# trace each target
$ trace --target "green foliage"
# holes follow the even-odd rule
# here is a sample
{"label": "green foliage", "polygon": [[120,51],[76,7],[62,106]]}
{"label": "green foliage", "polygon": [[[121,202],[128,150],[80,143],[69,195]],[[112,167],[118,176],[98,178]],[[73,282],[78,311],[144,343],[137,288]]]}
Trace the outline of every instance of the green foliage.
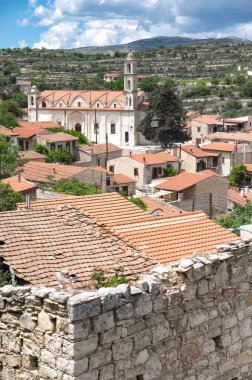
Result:
{"label": "green foliage", "polygon": [[145,211],[147,210],[147,206],[145,202],[143,201],[141,200],[143,199],[131,197],[129,198],[126,197],[129,201],[136,205],[140,208]]}
{"label": "green foliage", "polygon": [[40,144],[36,144],[34,147],[34,151],[40,154],[46,155],[47,156],[49,152],[45,145]]}
{"label": "green foliage", "polygon": [[249,180],[250,180],[250,176],[247,171],[246,166],[243,164],[236,164],[238,165],[234,165],[228,177],[229,183],[232,186],[242,186],[246,185]]}
{"label": "green foliage", "polygon": [[150,76],[152,77],[148,77],[141,79],[141,81],[139,83],[140,88],[144,91],[147,92],[153,92],[158,84],[158,77],[154,76]]}
{"label": "green foliage", "polygon": [[4,267],[2,263],[0,263],[0,288],[11,283],[11,275],[9,271],[4,269]]}
{"label": "green foliage", "polygon": [[116,80],[109,82],[104,82],[103,87],[104,85],[104,88],[109,90],[116,91],[122,91],[124,87],[124,80],[123,76],[119,76]]}
{"label": "green foliage", "polygon": [[74,157],[73,155],[68,148],[62,148],[64,149],[56,150],[50,150],[48,153],[46,160],[46,162],[50,163],[54,163],[71,164],[73,161]]}
{"label": "green foliage", "polygon": [[245,82],[241,87],[241,92],[242,96],[247,97],[252,97],[252,80],[249,80]]}
{"label": "green foliage", "polygon": [[167,164],[166,168],[163,169],[163,177],[169,177],[176,176],[178,173],[179,172],[175,169],[174,168],[172,165],[168,164]]}
{"label": "green foliage", "polygon": [[239,227],[242,225],[251,224],[252,216],[252,206],[250,201],[246,201],[246,203],[245,208],[238,204],[235,204],[234,208],[230,215],[226,216],[223,216],[216,219],[216,222],[222,226],[229,229],[233,229],[236,234],[239,235]]}
{"label": "green foliage", "polygon": [[236,99],[230,99],[226,101],[222,109],[222,113],[224,117],[235,117],[239,115],[239,111],[242,110],[242,106],[241,102]]}
{"label": "green foliage", "polygon": [[12,141],[7,139],[6,137],[0,134],[0,180],[7,177],[12,176],[15,171],[18,165],[19,165],[18,158],[19,149],[18,148],[13,146]]}
{"label": "green foliage", "polygon": [[54,182],[53,187],[53,191],[66,194],[83,196],[84,195],[90,195],[103,193],[103,191],[95,187],[81,182],[75,179],[73,180],[64,179],[60,179],[60,180]]}
{"label": "green foliage", "polygon": [[110,277],[106,277],[106,273],[103,269],[99,269],[93,273],[91,277],[93,281],[95,287],[98,289],[102,287],[114,287],[120,284],[128,283],[129,282],[124,272],[124,271],[123,267],[119,267],[121,268],[116,269],[114,275]]}
{"label": "green foliage", "polygon": [[91,143],[85,135],[80,132],[79,132],[72,130],[68,129],[63,131],[68,134],[69,134],[78,138],[78,144],[81,145],[91,145]]}
{"label": "green foliage", "polygon": [[5,100],[7,101],[3,101],[0,105],[0,113],[10,113],[17,117],[21,117],[22,115],[22,111],[17,102],[13,100]]}
{"label": "green foliage", "polygon": [[16,209],[16,204],[24,201],[24,197],[18,193],[12,190],[12,188],[7,184],[0,182],[0,212],[14,210]]}
{"label": "green foliage", "polygon": [[184,111],[181,98],[176,94],[174,85],[172,84],[159,85],[149,97],[149,105],[144,118],[140,123],[137,130],[143,134],[146,139],[160,144],[166,148],[170,144],[187,141],[189,137],[183,130],[183,121]]}

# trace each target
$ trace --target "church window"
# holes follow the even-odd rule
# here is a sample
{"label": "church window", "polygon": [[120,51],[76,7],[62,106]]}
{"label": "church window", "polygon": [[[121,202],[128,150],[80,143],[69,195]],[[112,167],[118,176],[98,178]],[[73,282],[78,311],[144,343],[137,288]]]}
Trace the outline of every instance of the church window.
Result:
{"label": "church window", "polygon": [[116,127],[114,123],[113,124],[112,122],[111,127],[110,133],[112,134],[116,134]]}
{"label": "church window", "polygon": [[130,73],[131,73],[131,64],[129,64],[131,63],[127,64],[127,72]]}
{"label": "church window", "polygon": [[130,97],[129,99],[129,106],[133,105],[132,104],[132,101]]}
{"label": "church window", "polygon": [[113,106],[115,109],[117,107],[116,103],[114,103]]}
{"label": "church window", "polygon": [[129,132],[125,132],[125,141],[126,143],[129,142]]}
{"label": "church window", "polygon": [[139,175],[138,170],[138,168],[134,168],[134,176],[138,176]]}
{"label": "church window", "polygon": [[76,123],[75,127],[75,131],[77,132],[81,132],[81,124],[80,123]]}
{"label": "church window", "polygon": [[34,98],[35,97],[31,96],[31,105],[34,105]]}
{"label": "church window", "polygon": [[99,102],[98,104],[97,102],[96,107],[99,108],[100,106]]}
{"label": "church window", "polygon": [[131,82],[129,79],[127,82],[127,87],[130,92],[131,89]]}
{"label": "church window", "polygon": [[60,101],[59,106],[62,107],[62,103]]}
{"label": "church window", "polygon": [[42,106],[43,108],[46,107],[46,102],[44,101],[42,101]]}
{"label": "church window", "polygon": [[126,106],[128,106],[128,97],[126,97]]}
{"label": "church window", "polygon": [[78,107],[81,107],[81,102],[78,102]]}
{"label": "church window", "polygon": [[112,165],[110,166],[109,167],[109,171],[113,173],[114,173],[115,167],[116,166]]}

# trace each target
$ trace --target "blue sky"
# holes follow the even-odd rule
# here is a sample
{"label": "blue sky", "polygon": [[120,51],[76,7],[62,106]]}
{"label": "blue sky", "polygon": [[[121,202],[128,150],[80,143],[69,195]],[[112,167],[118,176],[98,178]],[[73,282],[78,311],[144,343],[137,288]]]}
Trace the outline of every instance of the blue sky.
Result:
{"label": "blue sky", "polygon": [[125,43],[138,39],[159,36],[184,36],[204,38],[211,37],[235,36],[252,40],[252,9],[251,0],[212,0],[208,2],[201,0],[146,0],[142,1],[126,0],[0,0],[0,47],[7,47],[64,48]]}

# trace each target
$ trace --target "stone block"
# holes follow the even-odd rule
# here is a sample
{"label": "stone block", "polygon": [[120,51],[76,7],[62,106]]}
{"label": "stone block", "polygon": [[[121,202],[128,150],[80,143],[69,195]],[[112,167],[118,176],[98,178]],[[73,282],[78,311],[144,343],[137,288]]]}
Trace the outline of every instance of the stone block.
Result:
{"label": "stone block", "polygon": [[20,318],[20,324],[22,328],[27,330],[29,331],[33,331],[35,329],[36,325],[36,324],[32,318],[32,316],[31,315],[27,313],[23,313]]}
{"label": "stone block", "polygon": [[55,329],[55,323],[53,323],[52,316],[44,311],[43,309],[38,315],[38,323],[37,328],[43,331],[48,331],[53,332]]}
{"label": "stone block", "polygon": [[168,322],[166,321],[165,321],[160,324],[154,329],[152,330],[153,338],[153,344],[155,345],[159,342],[168,338],[171,334],[171,330]]}
{"label": "stone block", "polygon": [[181,360],[183,364],[190,362],[196,359],[200,356],[200,352],[196,344],[190,343],[182,346],[181,349],[180,354],[181,352]]}
{"label": "stone block", "polygon": [[133,340],[132,338],[130,339],[126,339],[113,344],[112,346],[113,358],[114,360],[118,360],[126,358],[131,355],[131,354],[133,350]]}
{"label": "stone block", "polygon": [[103,366],[100,370],[100,379],[105,380],[109,380],[114,379],[114,364],[108,364],[110,365]]}
{"label": "stone block", "polygon": [[112,357],[112,353],[111,350],[107,350],[103,352],[97,352],[90,356],[89,363],[89,369],[92,370],[92,369],[104,366],[110,363]]}
{"label": "stone block", "polygon": [[144,349],[146,347],[150,346],[152,340],[152,336],[151,331],[149,328],[148,330],[144,330],[135,335],[134,338],[135,348],[137,351],[140,350]]}
{"label": "stone block", "polygon": [[87,355],[95,352],[97,348],[98,342],[98,336],[96,335],[94,336],[84,340],[75,342],[74,345],[74,359],[78,359]]}
{"label": "stone block", "polygon": [[58,376],[59,374],[57,370],[53,369],[48,366],[41,364],[39,367],[39,376],[43,379],[58,380]]}
{"label": "stone block", "polygon": [[122,305],[122,294],[116,292],[115,288],[101,288],[97,291],[97,295],[101,297],[102,303],[102,307],[104,311],[108,311],[112,309],[117,308]]}
{"label": "stone block", "polygon": [[149,294],[145,293],[140,296],[137,296],[137,298],[135,301],[135,315],[138,316],[143,316],[148,314],[151,313],[153,307],[152,302],[152,298]]}
{"label": "stone block", "polygon": [[149,350],[145,349],[141,351],[140,351],[137,356],[135,363],[135,365],[141,365],[145,363],[149,357],[148,351]]}
{"label": "stone block", "polygon": [[153,355],[148,359],[146,363],[145,363],[143,376],[144,380],[152,380],[159,379],[160,374],[161,375],[163,367],[161,362],[159,359],[158,355]]}
{"label": "stone block", "polygon": [[81,293],[69,298],[67,305],[68,307],[68,312],[70,321],[75,321],[84,319],[98,315],[101,313],[101,297],[97,296],[97,292],[83,292]]}
{"label": "stone block", "polygon": [[99,333],[104,332],[115,327],[114,315],[114,311],[110,311],[105,313],[104,313],[96,317],[93,317],[93,320],[94,332]]}
{"label": "stone block", "polygon": [[132,317],[134,312],[133,311],[133,305],[131,303],[127,303],[121,306],[117,309],[116,310],[116,317],[118,320],[131,318]]}

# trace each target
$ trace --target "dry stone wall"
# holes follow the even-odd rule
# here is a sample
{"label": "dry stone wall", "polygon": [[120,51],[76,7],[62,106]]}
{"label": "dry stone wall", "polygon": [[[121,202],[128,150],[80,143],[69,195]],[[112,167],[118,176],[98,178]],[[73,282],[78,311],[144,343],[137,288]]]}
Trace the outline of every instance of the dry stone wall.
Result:
{"label": "dry stone wall", "polygon": [[0,378],[7,380],[53,379],[64,380],[201,380],[252,380],[252,244],[248,241],[221,246],[218,253],[184,259],[168,267],[158,267],[134,286],[120,285],[115,288],[100,289],[96,291],[85,291],[77,294],[53,289],[4,286],[0,292],[0,310],[1,314],[0,329]]}

